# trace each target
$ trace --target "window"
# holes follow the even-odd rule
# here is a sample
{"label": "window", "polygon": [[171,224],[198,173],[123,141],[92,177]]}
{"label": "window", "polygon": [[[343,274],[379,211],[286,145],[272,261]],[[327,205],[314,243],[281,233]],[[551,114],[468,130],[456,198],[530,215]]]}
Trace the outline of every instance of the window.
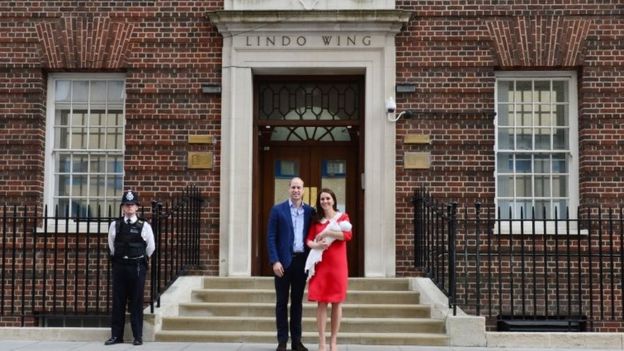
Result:
{"label": "window", "polygon": [[534,208],[536,219],[554,219],[556,210],[558,218],[566,218],[567,207],[573,219],[578,203],[578,191],[577,86],[574,72],[505,72],[496,74],[496,172],[496,200],[501,219],[519,219],[522,211],[523,218],[530,219]]}
{"label": "window", "polygon": [[97,216],[98,205],[105,216],[110,205],[115,216],[123,190],[124,127],[125,83],[123,75],[109,75],[59,74],[50,76],[48,84],[48,103],[46,153],[46,179],[45,198],[51,214],[58,205],[59,214],[64,214],[68,209],[70,216]]}

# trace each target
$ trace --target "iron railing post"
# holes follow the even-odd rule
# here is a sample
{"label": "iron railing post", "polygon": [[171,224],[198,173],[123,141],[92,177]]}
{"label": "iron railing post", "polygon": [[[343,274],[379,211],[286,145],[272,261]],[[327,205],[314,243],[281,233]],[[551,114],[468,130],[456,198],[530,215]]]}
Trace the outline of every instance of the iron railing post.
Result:
{"label": "iron railing post", "polygon": [[448,254],[449,274],[449,307],[453,309],[453,314],[455,317],[457,313],[456,298],[456,248],[457,214],[457,208],[458,204],[454,201],[451,205],[451,208],[449,222]]}

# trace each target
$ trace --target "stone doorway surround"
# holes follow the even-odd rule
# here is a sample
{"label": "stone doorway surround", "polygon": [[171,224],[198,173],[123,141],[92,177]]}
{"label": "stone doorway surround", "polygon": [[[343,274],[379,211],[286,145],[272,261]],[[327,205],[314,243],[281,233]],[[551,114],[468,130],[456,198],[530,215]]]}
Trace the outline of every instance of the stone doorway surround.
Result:
{"label": "stone doorway surround", "polygon": [[335,1],[327,0],[225,0],[225,10],[207,13],[209,18],[223,36],[222,79],[220,226],[219,275],[224,276],[251,276],[252,227],[253,125],[253,76],[257,74],[281,75],[360,74],[365,77],[364,142],[364,173],[362,177],[365,204],[364,273],[366,277],[395,277],[395,124],[388,121],[385,106],[385,98],[395,95],[395,35],[410,18],[411,13],[394,9],[394,1],[350,0]]}

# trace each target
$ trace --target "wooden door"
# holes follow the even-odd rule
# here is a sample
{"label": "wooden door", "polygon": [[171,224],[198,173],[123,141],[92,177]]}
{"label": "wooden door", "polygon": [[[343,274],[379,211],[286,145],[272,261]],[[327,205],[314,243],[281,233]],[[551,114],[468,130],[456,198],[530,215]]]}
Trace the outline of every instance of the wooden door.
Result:
{"label": "wooden door", "polygon": [[364,229],[363,225],[364,209],[361,177],[364,167],[363,147],[364,81],[363,76],[255,76],[254,81],[254,161],[252,239],[252,275],[272,275],[266,245],[268,215],[274,204],[284,201],[288,198],[288,182],[296,175],[304,180],[304,201],[314,206],[318,191],[325,186],[336,192],[339,210],[348,212],[352,222],[354,235],[348,246],[349,272],[351,276],[363,276]]}
{"label": "wooden door", "polygon": [[349,214],[353,227],[354,237],[347,245],[348,251],[349,271],[351,276],[361,276],[360,257],[360,245],[362,241],[358,234],[359,227],[358,192],[357,148],[346,146],[294,146],[265,147],[263,151],[263,161],[261,166],[262,182],[261,208],[259,221],[260,227],[259,234],[256,241],[261,266],[258,273],[262,275],[272,275],[272,270],[268,263],[268,255],[266,247],[266,235],[269,213],[273,205],[288,200],[288,182],[295,176],[301,177],[304,182],[304,201],[314,207],[318,193],[322,188],[326,187],[334,191],[337,197],[339,211],[345,211]]}

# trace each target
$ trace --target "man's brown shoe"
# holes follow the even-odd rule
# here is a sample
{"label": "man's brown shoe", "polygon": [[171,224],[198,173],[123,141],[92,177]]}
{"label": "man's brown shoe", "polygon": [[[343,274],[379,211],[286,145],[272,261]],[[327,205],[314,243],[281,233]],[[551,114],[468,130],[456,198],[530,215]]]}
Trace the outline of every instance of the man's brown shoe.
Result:
{"label": "man's brown shoe", "polygon": [[292,351],[308,351],[308,349],[300,342],[302,341],[292,342]]}
{"label": "man's brown shoe", "polygon": [[277,351],[287,351],[287,346],[286,342],[279,342],[277,347],[276,350]]}

